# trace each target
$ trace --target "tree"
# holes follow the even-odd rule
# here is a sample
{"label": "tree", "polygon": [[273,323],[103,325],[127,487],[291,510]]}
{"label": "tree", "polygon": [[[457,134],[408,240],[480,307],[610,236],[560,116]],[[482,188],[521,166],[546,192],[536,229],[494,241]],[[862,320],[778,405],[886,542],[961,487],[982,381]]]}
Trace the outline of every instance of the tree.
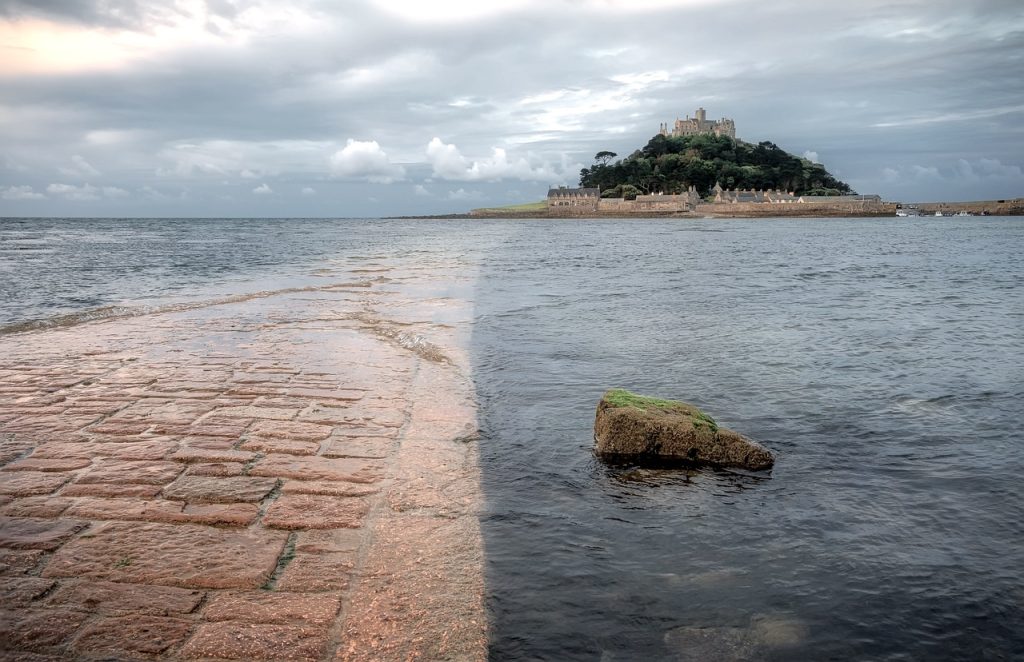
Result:
{"label": "tree", "polygon": [[604,150],[597,153],[594,158],[595,162],[600,165],[607,165],[609,161],[613,158],[617,156],[617,154],[613,152]]}

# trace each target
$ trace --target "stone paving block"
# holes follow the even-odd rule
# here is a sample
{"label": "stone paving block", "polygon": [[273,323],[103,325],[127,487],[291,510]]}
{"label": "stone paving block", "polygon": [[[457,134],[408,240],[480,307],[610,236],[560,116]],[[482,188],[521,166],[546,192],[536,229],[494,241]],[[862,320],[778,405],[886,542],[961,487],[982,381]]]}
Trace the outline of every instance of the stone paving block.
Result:
{"label": "stone paving block", "polygon": [[239,417],[259,419],[280,420],[290,420],[300,411],[296,408],[283,408],[261,407],[250,405],[238,407],[224,407],[213,412],[220,417]]}
{"label": "stone paving block", "polygon": [[302,625],[326,625],[331,623],[340,609],[341,597],[338,593],[327,593],[309,594],[260,591],[228,591],[218,593],[213,596],[203,611],[203,620],[208,621],[240,621],[248,623],[276,623]]}
{"label": "stone paving block", "polygon": [[94,520],[135,520],[166,521],[180,514],[182,509],[182,504],[178,502],[159,500],[142,500],[134,498],[111,498],[86,497],[78,499],[66,512],[68,516]]}
{"label": "stone paving block", "polygon": [[171,459],[186,463],[201,462],[248,462],[257,456],[258,454],[246,451],[226,450],[214,450],[202,448],[181,448],[173,455]]}
{"label": "stone paving block", "polygon": [[31,650],[59,645],[70,638],[88,617],[88,613],[68,610],[38,609],[26,609],[13,611],[0,611],[0,641],[7,647],[24,650]]}
{"label": "stone paving block", "polygon": [[106,420],[91,427],[89,431],[93,433],[114,436],[126,436],[130,437],[140,435],[148,430],[153,424],[148,421],[106,419]]}
{"label": "stone paving block", "polygon": [[154,425],[153,431],[160,434],[173,435],[219,437],[224,437],[236,439],[247,429],[249,423],[227,424],[210,424],[203,421],[186,426],[159,424]]}
{"label": "stone paving block", "polygon": [[173,521],[192,522],[220,526],[232,526],[243,527],[252,524],[260,511],[256,504],[244,503],[235,503],[233,504],[208,504],[186,505],[181,514],[166,521]]}
{"label": "stone paving block", "polygon": [[319,660],[322,656],[328,641],[327,629],[321,628],[267,624],[248,624],[227,621],[201,624],[194,635],[184,647],[181,654],[186,658],[212,658],[246,660]]}
{"label": "stone paving block", "polygon": [[287,394],[293,396],[306,398],[319,401],[329,401],[333,400],[342,401],[356,401],[361,400],[364,396],[365,392],[357,390],[346,389],[310,388],[291,388],[287,390]]}
{"label": "stone paving block", "polygon": [[163,485],[171,482],[181,473],[182,467],[175,462],[163,461],[130,461],[111,458],[104,458],[96,463],[88,472],[79,478],[76,482],[82,484],[136,484]]}
{"label": "stone paving block", "polygon": [[35,577],[5,577],[0,579],[0,603],[8,608],[15,607],[23,607],[27,606],[50,590],[56,584],[54,580]]}
{"label": "stone paving block", "polygon": [[46,519],[40,518],[0,516],[0,547],[5,547],[13,549],[27,549],[50,550],[55,549],[76,534],[86,528],[87,523],[81,521],[69,519]]}
{"label": "stone paving block", "polygon": [[330,480],[363,483],[375,482],[382,477],[382,466],[378,463],[357,459],[334,459],[315,456],[309,457],[274,454],[267,456],[250,469],[249,475],[292,478],[300,480]]}
{"label": "stone paving block", "polygon": [[19,575],[33,570],[45,552],[41,550],[20,550],[0,549],[0,574],[5,575]]}
{"label": "stone paving block", "polygon": [[24,416],[4,424],[5,430],[13,432],[63,432],[79,430],[97,421],[101,417],[97,415],[77,416],[69,416],[62,414],[56,415],[34,416]]}
{"label": "stone paving block", "polygon": [[190,620],[135,614],[122,616],[103,617],[87,625],[74,641],[72,647],[76,652],[103,656],[140,655],[154,656],[162,654],[170,648],[181,644],[189,635],[194,625]]}
{"label": "stone paving block", "polygon": [[31,457],[36,458],[74,458],[91,459],[98,456],[111,457],[123,460],[161,460],[179,446],[176,441],[165,438],[153,438],[144,440],[122,439],[115,441],[92,441],[50,442],[42,445],[35,449]]}
{"label": "stone paving block", "polygon": [[195,476],[222,477],[238,476],[242,475],[245,464],[238,462],[214,462],[212,463],[201,463],[191,464],[187,470],[186,475]]}
{"label": "stone paving block", "polygon": [[255,520],[259,510],[257,505],[249,503],[184,505],[180,502],[163,500],[142,501],[133,499],[82,498],[66,511],[69,516],[98,520],[142,521],[176,523],[190,523],[231,526],[247,526]]}
{"label": "stone paving block", "polygon": [[0,509],[0,514],[15,517],[35,517],[50,518],[59,516],[71,504],[71,500],[59,497],[40,496],[42,497],[26,497],[20,498]]}
{"label": "stone paving block", "polygon": [[285,408],[293,408],[301,410],[309,406],[311,402],[307,399],[288,396],[278,393],[272,394],[265,394],[258,398],[253,404],[260,407]]}
{"label": "stone paving block", "polygon": [[226,437],[185,436],[180,438],[182,448],[217,450],[231,450],[239,440],[238,436]]}
{"label": "stone paving block", "polygon": [[251,436],[292,439],[304,441],[320,441],[329,437],[333,429],[332,426],[310,423],[290,421],[257,421],[249,431]]}
{"label": "stone paving block", "polygon": [[362,526],[369,507],[364,500],[354,497],[343,497],[297,494],[283,494],[274,501],[261,520],[264,526],[283,529],[318,529],[357,528]]}
{"label": "stone paving block", "polygon": [[84,458],[58,459],[51,459],[30,457],[9,464],[3,467],[2,471],[10,472],[17,471],[60,472],[72,471],[87,467],[91,464],[91,460]]}
{"label": "stone paving block", "polygon": [[299,532],[293,560],[288,564],[276,584],[277,589],[283,591],[315,592],[324,591],[342,591],[348,587],[351,572],[355,565],[360,542],[360,532],[356,530],[326,530]]}
{"label": "stone paving block", "polygon": [[280,384],[288,382],[292,379],[292,374],[286,373],[252,372],[238,372],[232,376],[231,381],[240,384]]}
{"label": "stone paving block", "polygon": [[156,616],[171,616],[189,614],[197,607],[205,595],[203,591],[164,586],[142,585],[101,581],[84,581],[67,583],[56,590],[46,601],[48,605],[111,614],[142,614]]}
{"label": "stone paving block", "polygon": [[321,442],[309,441],[302,441],[290,439],[279,439],[259,437],[251,437],[239,447],[245,450],[269,453],[276,453],[296,455],[315,455],[319,450]]}
{"label": "stone paving block", "polygon": [[0,434],[0,463],[4,463],[12,461],[21,456],[27,451],[35,446],[35,442],[26,439]]}
{"label": "stone paving block", "polygon": [[100,497],[128,497],[151,498],[157,496],[163,487],[159,485],[111,484],[85,484],[75,483],[66,486],[60,493],[61,496],[68,497],[93,496]]}
{"label": "stone paving block", "polygon": [[27,496],[49,494],[55,491],[74,477],[71,473],[51,473],[31,471],[21,471],[5,473],[0,472],[0,495],[19,496]]}
{"label": "stone paving block", "polygon": [[164,498],[192,503],[217,503],[258,502],[268,495],[277,485],[277,479],[241,476],[217,478],[194,476],[182,476],[173,483],[165,487],[163,491]]}
{"label": "stone paving block", "polygon": [[338,437],[330,440],[322,455],[326,457],[332,457],[375,458],[379,459],[388,457],[393,451],[395,443],[392,439],[385,437]]}
{"label": "stone paving block", "polygon": [[260,529],[250,530],[221,529],[187,524],[177,525],[158,523],[110,522],[99,527],[88,536],[79,538],[66,545],[54,555],[43,572],[44,577],[78,576],[113,581],[167,585],[188,588],[256,588],[264,584],[275,568],[287,537],[285,532]]}
{"label": "stone paving block", "polygon": [[375,485],[350,483],[338,481],[320,481],[286,480],[282,486],[282,494],[305,494],[339,496],[366,496],[378,492],[379,488]]}

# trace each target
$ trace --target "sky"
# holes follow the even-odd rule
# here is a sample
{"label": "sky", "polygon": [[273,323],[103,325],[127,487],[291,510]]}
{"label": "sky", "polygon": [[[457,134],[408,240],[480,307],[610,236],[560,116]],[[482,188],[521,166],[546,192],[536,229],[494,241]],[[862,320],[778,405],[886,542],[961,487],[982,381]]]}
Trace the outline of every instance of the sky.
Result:
{"label": "sky", "polygon": [[578,184],[579,172],[603,149],[625,156],[647,143],[661,124],[706,108],[709,118],[732,117],[740,140],[766,141],[819,162],[858,191],[900,202],[1024,197],[1024,2],[1020,0],[449,0],[0,0],[0,216],[313,216],[346,217],[433,214],[542,200],[550,186]]}

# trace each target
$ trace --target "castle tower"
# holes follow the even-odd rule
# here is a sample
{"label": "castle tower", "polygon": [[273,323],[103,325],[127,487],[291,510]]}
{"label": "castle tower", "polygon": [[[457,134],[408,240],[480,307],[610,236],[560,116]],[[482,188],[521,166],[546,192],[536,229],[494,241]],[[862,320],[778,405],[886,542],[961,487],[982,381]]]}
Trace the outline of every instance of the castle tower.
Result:
{"label": "castle tower", "polygon": [[706,121],[706,113],[705,109],[701,107],[696,110],[696,118],[699,127],[703,127],[703,125]]}

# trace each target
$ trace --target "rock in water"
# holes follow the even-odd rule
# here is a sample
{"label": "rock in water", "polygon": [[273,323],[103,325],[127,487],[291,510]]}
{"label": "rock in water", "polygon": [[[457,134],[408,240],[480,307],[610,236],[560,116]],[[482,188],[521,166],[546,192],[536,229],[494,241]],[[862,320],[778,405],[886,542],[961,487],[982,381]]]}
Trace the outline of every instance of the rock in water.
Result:
{"label": "rock in water", "polygon": [[688,403],[640,396],[621,389],[613,389],[606,392],[598,405],[595,424],[596,454],[609,459],[632,460],[655,460],[742,468],[752,470],[763,470],[773,467],[774,457],[766,448],[736,432],[718,426],[714,420],[698,408]]}

